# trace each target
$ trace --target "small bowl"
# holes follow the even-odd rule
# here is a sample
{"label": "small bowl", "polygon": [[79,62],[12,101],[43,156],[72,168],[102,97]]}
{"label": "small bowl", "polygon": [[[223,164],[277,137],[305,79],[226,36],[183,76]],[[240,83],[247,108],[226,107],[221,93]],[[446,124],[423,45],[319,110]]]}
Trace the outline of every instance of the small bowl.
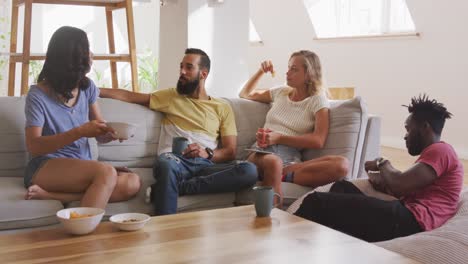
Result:
{"label": "small bowl", "polygon": [[113,215],[109,220],[116,226],[121,230],[126,231],[132,231],[140,229],[150,220],[150,216],[146,214],[136,213],[125,213],[121,214]]}
{"label": "small bowl", "polygon": [[[68,233],[76,235],[82,235],[90,233],[94,231],[100,222],[105,212],[102,208],[82,207],[77,207],[75,208],[71,208],[63,209],[57,212],[56,215],[60,222],[63,224],[64,228]],[[79,215],[79,218],[70,218],[74,213]]]}
{"label": "small bowl", "polygon": [[131,124],[122,122],[107,122],[106,125],[114,129],[117,135],[118,139],[125,140],[126,140],[134,136],[136,129],[136,125]]}

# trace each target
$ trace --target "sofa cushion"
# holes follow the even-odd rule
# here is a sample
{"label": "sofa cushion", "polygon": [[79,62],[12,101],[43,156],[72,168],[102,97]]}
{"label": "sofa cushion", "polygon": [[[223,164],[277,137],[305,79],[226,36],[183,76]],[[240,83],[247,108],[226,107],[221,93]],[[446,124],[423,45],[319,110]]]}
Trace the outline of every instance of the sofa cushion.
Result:
{"label": "sofa cushion", "polygon": [[25,200],[24,197],[26,190],[23,186],[23,179],[18,177],[0,177],[0,185],[2,189],[0,193],[0,230],[36,227],[57,224],[56,212],[64,208],[59,201],[49,200]]}
{"label": "sofa cushion", "polygon": [[433,230],[391,240],[382,242],[374,243],[377,245],[423,263],[432,263],[436,264],[453,263],[467,263],[468,257],[468,188],[466,185],[463,190],[457,213],[442,226]]}
{"label": "sofa cushion", "polygon": [[303,151],[303,159],[308,160],[327,155],[338,155],[346,157],[350,161],[348,174],[345,178],[350,179],[357,178],[359,172],[362,148],[367,124],[367,108],[360,96],[347,100],[334,100],[330,101],[330,121],[328,137],[324,146],[322,149],[307,149]]}
{"label": "sofa cushion", "polygon": [[158,144],[161,127],[161,122],[162,114],[158,112],[150,110],[144,106],[124,102],[119,100],[98,98],[103,117],[109,122],[125,122],[137,125],[135,136],[123,142],[115,141],[105,144],[98,144],[99,156],[99,160],[111,163],[115,166],[142,167],[150,168],[157,153]]}
{"label": "sofa cushion", "polygon": [[25,124],[24,105],[25,101],[24,97],[0,97],[0,157],[0,177],[9,177],[13,176],[18,177],[23,177],[25,165],[28,159],[28,155],[26,151],[24,130]]}

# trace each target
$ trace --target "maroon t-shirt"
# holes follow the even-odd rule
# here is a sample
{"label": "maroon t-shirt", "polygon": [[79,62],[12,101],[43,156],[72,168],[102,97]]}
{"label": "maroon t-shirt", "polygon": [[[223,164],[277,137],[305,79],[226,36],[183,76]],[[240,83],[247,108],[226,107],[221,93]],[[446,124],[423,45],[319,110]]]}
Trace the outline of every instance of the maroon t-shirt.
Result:
{"label": "maroon t-shirt", "polygon": [[402,200],[405,205],[413,214],[423,230],[431,230],[440,226],[445,223],[448,219],[454,215],[457,209],[461,191],[463,184],[463,180],[464,174],[463,167],[451,145],[444,142],[439,142],[431,145],[424,149],[416,162],[427,164],[433,168],[437,175],[437,179],[430,185],[424,188],[406,196]]}

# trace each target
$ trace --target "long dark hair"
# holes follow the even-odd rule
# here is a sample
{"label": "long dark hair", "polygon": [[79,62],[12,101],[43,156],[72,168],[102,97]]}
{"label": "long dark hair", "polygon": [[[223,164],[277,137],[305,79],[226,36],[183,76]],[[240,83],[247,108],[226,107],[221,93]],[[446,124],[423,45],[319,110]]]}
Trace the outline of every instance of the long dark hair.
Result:
{"label": "long dark hair", "polygon": [[55,94],[63,97],[67,103],[72,97],[72,90],[78,86],[80,90],[84,90],[89,87],[90,81],[85,75],[90,71],[91,63],[88,38],[86,33],[82,30],[74,27],[64,26],[55,31],[49,43],[47,51],[44,65],[38,77],[37,82],[46,81],[49,86]]}

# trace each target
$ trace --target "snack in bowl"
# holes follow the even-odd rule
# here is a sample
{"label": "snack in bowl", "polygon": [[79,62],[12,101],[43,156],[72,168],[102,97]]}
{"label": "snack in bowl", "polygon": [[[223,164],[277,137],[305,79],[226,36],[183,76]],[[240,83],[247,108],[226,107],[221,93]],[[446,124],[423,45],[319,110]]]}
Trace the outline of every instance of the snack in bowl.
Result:
{"label": "snack in bowl", "polygon": [[150,216],[145,214],[137,213],[125,213],[121,214],[114,215],[109,219],[113,224],[115,226],[121,230],[128,231],[132,231],[140,229],[146,224],[146,222],[150,220]]}
{"label": "snack in bowl", "polygon": [[82,235],[90,233],[96,229],[101,220],[103,216],[105,211],[100,208],[84,207],[77,207],[75,208],[71,208],[63,209],[57,212],[56,215],[59,220],[62,224],[66,232],[76,235]]}
{"label": "snack in bowl", "polygon": [[80,214],[74,211],[71,211],[70,213],[70,217],[68,218],[72,219],[81,218],[87,217],[91,217],[93,215],[91,214]]}
{"label": "snack in bowl", "polygon": [[114,130],[117,136],[117,139],[124,140],[126,140],[134,136],[136,129],[136,125],[122,122],[107,122],[106,125]]}

